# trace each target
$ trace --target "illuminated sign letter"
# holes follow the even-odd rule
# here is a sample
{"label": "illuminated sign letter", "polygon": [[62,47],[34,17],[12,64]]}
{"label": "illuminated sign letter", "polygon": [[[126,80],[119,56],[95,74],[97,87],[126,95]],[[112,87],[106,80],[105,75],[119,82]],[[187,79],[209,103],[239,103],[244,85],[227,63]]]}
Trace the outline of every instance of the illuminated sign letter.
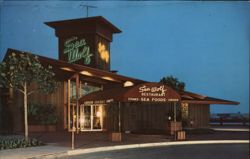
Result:
{"label": "illuminated sign letter", "polygon": [[71,63],[72,63],[78,60],[83,59],[84,64],[88,65],[89,64],[91,63],[91,56],[93,56],[94,55],[90,53],[90,48],[86,43],[85,39],[82,39],[78,40],[78,38],[74,36],[68,39],[64,42],[64,49],[63,53],[66,54],[68,54],[68,62]]}

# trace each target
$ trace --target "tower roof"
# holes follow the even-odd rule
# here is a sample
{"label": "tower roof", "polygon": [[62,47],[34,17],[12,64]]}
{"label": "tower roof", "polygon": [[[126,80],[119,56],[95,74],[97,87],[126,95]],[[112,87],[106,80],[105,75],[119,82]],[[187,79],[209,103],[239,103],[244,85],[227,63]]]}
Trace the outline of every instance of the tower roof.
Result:
{"label": "tower roof", "polygon": [[95,26],[99,25],[107,27],[112,33],[121,33],[122,31],[111,23],[108,20],[101,16],[94,16],[96,17],[91,17],[75,19],[65,20],[55,21],[49,22],[45,22],[45,24],[57,30],[57,29],[72,28],[76,26],[81,27],[85,27],[83,26],[90,25]]}

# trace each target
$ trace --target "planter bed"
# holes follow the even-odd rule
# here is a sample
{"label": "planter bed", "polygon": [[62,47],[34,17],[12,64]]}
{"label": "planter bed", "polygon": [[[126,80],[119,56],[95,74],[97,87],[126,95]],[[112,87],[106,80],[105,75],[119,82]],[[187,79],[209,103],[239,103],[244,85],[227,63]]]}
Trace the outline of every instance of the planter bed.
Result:
{"label": "planter bed", "polygon": [[15,135],[9,135],[7,136],[0,136],[0,150],[9,149],[21,148],[37,146],[45,145],[42,142],[37,140],[38,139],[32,138],[27,141],[25,139],[23,136]]}

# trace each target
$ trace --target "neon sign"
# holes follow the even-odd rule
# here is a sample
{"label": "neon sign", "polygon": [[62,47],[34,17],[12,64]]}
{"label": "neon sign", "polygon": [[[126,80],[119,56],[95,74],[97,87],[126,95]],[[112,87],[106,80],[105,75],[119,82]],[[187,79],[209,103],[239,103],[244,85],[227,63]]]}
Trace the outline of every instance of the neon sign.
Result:
{"label": "neon sign", "polygon": [[93,56],[94,55],[90,53],[90,48],[87,44],[85,40],[86,39],[78,39],[78,38],[74,36],[68,39],[64,42],[64,49],[63,53],[66,54],[68,54],[68,62],[71,63],[72,63],[78,60],[83,59],[84,64],[88,64],[87,65],[91,63],[91,56]]}
{"label": "neon sign", "polygon": [[106,46],[100,42],[98,44],[98,51],[101,59],[107,63],[109,62],[109,52],[110,51],[106,50]]}

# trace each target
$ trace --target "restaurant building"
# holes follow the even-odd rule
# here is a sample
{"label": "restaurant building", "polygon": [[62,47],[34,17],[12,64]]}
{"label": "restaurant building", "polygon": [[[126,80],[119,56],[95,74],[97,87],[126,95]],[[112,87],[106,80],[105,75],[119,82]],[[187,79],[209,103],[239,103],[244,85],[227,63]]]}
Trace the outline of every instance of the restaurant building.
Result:
{"label": "restaurant building", "polygon": [[[45,66],[51,65],[58,83],[58,87],[54,93],[48,95],[39,93],[35,93],[29,96],[29,103],[39,103],[55,105],[58,117],[56,131],[61,131],[65,130],[82,132],[87,131],[110,131],[133,132],[165,132],[169,126],[170,121],[176,120],[182,122],[182,126],[196,128],[209,128],[210,104],[227,104],[236,105],[240,103],[231,101],[214,98],[185,91],[178,92],[167,86],[161,83],[150,82],[126,76],[120,75],[115,71],[110,70],[110,46],[113,39],[113,34],[121,33],[122,31],[101,16],[50,22],[44,23],[55,30],[55,34],[58,39],[58,60],[42,56],[38,56],[40,63]],[[23,98],[21,94],[14,90],[10,89],[1,89],[1,117],[8,115],[9,120],[8,125],[2,126],[2,131],[8,128],[13,132],[21,132],[23,129],[23,115],[22,110],[23,104]],[[28,52],[12,49],[8,49],[5,57],[12,53],[21,54],[33,54]],[[2,118],[2,123],[6,123],[6,118]]]}

